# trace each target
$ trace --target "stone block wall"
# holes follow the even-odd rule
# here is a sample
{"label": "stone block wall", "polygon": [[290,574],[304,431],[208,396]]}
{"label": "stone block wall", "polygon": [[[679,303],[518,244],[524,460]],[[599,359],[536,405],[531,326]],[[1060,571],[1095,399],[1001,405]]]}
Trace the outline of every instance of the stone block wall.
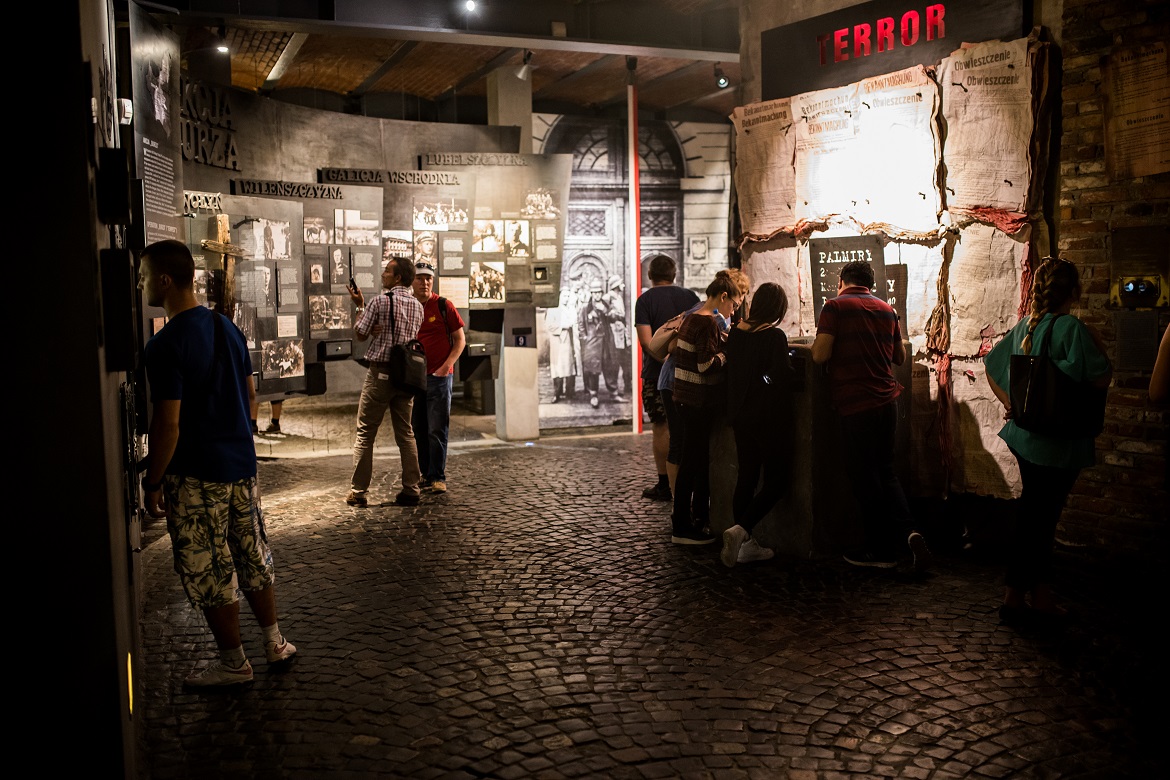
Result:
{"label": "stone block wall", "polygon": [[[1152,0],[1063,0],[1060,45],[1063,57],[1061,92],[1061,125],[1056,231],[1058,252],[1079,266],[1087,295],[1079,314],[1102,334],[1116,363],[1118,353],[1117,310],[1108,306],[1112,255],[1111,232],[1119,228],[1166,225],[1170,211],[1170,173],[1114,181],[1106,171],[1104,58],[1122,49],[1170,40],[1170,5]],[[1155,407],[1147,398],[1149,372],[1118,370],[1109,393],[1106,430],[1097,440],[1098,464],[1081,473],[1057,532],[1060,546],[1117,564],[1154,563],[1164,555],[1170,496],[1167,492],[1166,443],[1170,409]],[[1170,313],[1164,309],[1158,313],[1158,334],[1166,329]]]}

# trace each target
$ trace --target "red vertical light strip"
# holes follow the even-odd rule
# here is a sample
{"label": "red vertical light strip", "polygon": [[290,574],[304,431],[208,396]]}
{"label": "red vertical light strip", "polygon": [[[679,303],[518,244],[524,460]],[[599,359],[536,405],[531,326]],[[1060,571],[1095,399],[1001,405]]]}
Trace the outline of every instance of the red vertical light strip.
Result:
{"label": "red vertical light strip", "polygon": [[632,77],[627,87],[629,194],[629,228],[627,272],[628,277],[627,288],[631,291],[630,308],[627,312],[628,331],[627,335],[631,340],[631,365],[626,368],[633,371],[636,381],[630,385],[640,391],[633,392],[633,430],[637,433],[644,433],[641,389],[642,352],[633,323],[633,307],[641,293],[640,250],[640,205],[637,89]]}

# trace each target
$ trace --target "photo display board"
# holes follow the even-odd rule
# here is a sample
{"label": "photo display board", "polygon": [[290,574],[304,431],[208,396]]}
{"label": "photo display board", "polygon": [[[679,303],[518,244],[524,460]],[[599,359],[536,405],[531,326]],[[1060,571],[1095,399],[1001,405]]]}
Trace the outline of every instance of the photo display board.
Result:
{"label": "photo display board", "polygon": [[384,195],[383,263],[393,256],[411,257],[416,262],[429,262],[436,270],[433,292],[451,301],[466,322],[469,303],[469,278],[471,266],[473,213],[477,195],[477,177],[471,172],[432,173],[417,171],[388,171]]}
{"label": "photo display board", "polygon": [[422,156],[423,170],[472,173],[476,175],[475,201],[471,216],[469,251],[467,255],[468,303],[470,308],[502,308],[505,304],[556,306],[559,298],[561,269],[572,161],[572,155],[449,153],[429,153]]}
{"label": "photo display board", "polygon": [[296,392],[305,390],[306,335],[301,203],[291,201],[226,195],[212,201],[191,198],[189,193],[186,200],[216,207],[194,210],[186,238],[196,261],[195,290],[199,303],[226,313],[243,333],[251,355],[258,394]]}
{"label": "photo display board", "polygon": [[182,239],[182,213],[179,207],[183,192],[183,173],[180,132],[180,45],[176,35],[159,24],[137,4],[129,3],[129,13],[133,82],[135,169],[141,177],[143,190],[143,236],[147,244],[166,239]]}
{"label": "photo display board", "polygon": [[325,359],[332,357],[349,358],[357,346],[352,344],[338,355],[330,354],[316,344],[353,340],[354,307],[347,288],[351,278],[367,299],[381,290],[380,270],[382,211],[382,192],[380,188],[349,185],[330,185],[326,190],[330,196],[305,200],[304,238],[310,337],[314,356]]}
{"label": "photo display board", "polygon": [[[298,331],[307,362],[351,358],[353,351],[354,306],[346,287],[351,277],[367,298],[381,291],[380,260],[382,249],[382,189],[376,186],[297,184],[236,179],[232,181],[233,192],[273,193],[295,197],[301,216],[289,229],[289,250],[296,252],[288,264],[296,268],[282,270],[280,276],[281,315],[294,306],[301,315]],[[254,239],[262,248],[266,239],[265,224],[259,222]],[[283,202],[278,198],[254,197],[260,203]],[[285,319],[282,330],[288,332],[293,324]]]}

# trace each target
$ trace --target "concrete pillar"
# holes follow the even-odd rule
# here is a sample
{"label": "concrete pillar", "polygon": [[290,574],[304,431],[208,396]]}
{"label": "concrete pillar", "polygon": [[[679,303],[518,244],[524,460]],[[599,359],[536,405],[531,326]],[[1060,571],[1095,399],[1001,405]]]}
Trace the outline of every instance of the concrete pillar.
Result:
{"label": "concrete pillar", "polygon": [[539,437],[539,403],[537,351],[535,337],[536,327],[535,307],[510,304],[505,307],[498,373],[495,381],[497,437],[505,441],[532,440]]}
{"label": "concrete pillar", "polygon": [[[539,404],[537,358],[535,343],[535,308],[531,306],[518,307],[509,305],[506,311],[500,354],[499,372],[495,384],[496,404],[495,408],[497,436],[506,441],[531,440],[539,437]],[[487,79],[488,123],[495,126],[517,126],[521,127],[519,153],[531,154],[533,150],[532,135],[532,100],[531,77],[524,79],[517,76],[517,66],[509,65],[490,72]]]}
{"label": "concrete pillar", "polygon": [[526,79],[519,78],[516,74],[518,66],[509,65],[497,69],[488,74],[487,83],[488,124],[494,126],[517,126],[521,127],[519,153],[528,154],[533,152],[532,131],[532,90],[531,75]]}

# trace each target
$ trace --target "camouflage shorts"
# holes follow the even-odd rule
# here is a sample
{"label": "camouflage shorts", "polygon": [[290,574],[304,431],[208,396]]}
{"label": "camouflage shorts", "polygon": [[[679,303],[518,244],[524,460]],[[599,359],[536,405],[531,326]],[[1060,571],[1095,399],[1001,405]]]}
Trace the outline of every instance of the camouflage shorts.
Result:
{"label": "camouflage shorts", "polygon": [[169,509],[167,525],[171,540],[175,568],[190,603],[200,609],[223,607],[239,601],[238,591],[262,590],[274,583],[272,557],[267,541],[255,477],[228,483],[207,482],[193,478],[167,475],[164,488]]}
{"label": "camouflage shorts", "polygon": [[653,424],[666,423],[667,419],[665,410],[663,406],[659,392],[656,388],[656,382],[652,381],[642,380],[642,391],[641,391],[643,406],[645,413]]}

